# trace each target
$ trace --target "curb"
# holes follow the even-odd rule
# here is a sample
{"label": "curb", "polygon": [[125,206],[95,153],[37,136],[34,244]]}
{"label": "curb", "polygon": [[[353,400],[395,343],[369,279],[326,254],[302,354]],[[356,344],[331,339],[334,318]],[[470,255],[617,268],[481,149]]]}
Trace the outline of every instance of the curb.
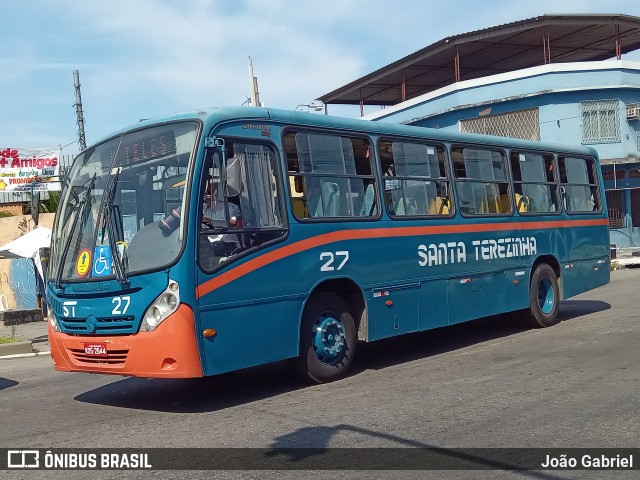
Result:
{"label": "curb", "polygon": [[0,358],[13,355],[20,354],[28,354],[33,353],[33,346],[31,341],[19,341],[11,343],[0,344]]}
{"label": "curb", "polygon": [[4,322],[4,326],[22,325],[27,323],[31,323],[44,320],[44,318],[41,310],[37,309],[12,309],[8,310],[0,311],[0,321]]}
{"label": "curb", "polygon": [[41,352],[23,353],[22,353],[7,355],[0,355],[0,361],[3,360],[13,359],[18,358],[25,358],[39,356],[51,355],[51,351],[45,351]]}

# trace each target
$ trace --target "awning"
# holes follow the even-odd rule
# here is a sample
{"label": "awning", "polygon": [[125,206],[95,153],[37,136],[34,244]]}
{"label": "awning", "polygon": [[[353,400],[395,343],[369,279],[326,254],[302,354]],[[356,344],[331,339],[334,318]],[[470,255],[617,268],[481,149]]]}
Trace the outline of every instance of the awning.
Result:
{"label": "awning", "polygon": [[28,232],[17,239],[0,247],[0,259],[8,259],[31,258],[33,261],[41,277],[44,277],[40,255],[40,249],[50,247],[51,237],[51,230],[45,227],[39,227]]}

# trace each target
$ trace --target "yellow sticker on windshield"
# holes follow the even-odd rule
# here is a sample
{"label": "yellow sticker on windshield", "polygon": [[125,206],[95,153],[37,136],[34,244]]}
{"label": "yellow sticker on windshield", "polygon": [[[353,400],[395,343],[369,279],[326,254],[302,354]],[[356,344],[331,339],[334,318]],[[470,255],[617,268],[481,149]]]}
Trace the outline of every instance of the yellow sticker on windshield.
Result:
{"label": "yellow sticker on windshield", "polygon": [[84,277],[88,273],[91,263],[91,253],[89,249],[83,249],[80,253],[77,259],[76,266],[76,272],[79,277]]}

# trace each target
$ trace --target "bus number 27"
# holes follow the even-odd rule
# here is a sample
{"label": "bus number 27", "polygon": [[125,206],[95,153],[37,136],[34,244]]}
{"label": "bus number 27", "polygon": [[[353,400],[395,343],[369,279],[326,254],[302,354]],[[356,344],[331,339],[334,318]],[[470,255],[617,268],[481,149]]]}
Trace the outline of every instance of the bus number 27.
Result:
{"label": "bus number 27", "polygon": [[112,298],[112,304],[114,304],[114,307],[112,311],[112,315],[122,315],[126,314],[130,304],[130,296],[120,296]]}
{"label": "bus number 27", "polygon": [[[328,271],[341,270],[348,260],[349,258],[349,251],[338,251],[336,252],[322,252],[320,255],[320,260],[326,262],[322,264],[320,271]],[[336,266],[334,267],[334,262],[341,262]]]}

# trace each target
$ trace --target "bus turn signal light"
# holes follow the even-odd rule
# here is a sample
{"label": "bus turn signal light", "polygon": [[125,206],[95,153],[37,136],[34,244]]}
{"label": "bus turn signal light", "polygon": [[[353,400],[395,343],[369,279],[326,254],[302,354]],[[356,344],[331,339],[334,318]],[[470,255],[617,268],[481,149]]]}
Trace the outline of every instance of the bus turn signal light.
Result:
{"label": "bus turn signal light", "polygon": [[214,329],[205,329],[203,332],[203,336],[209,338],[207,337],[212,337],[216,335],[217,331]]}

